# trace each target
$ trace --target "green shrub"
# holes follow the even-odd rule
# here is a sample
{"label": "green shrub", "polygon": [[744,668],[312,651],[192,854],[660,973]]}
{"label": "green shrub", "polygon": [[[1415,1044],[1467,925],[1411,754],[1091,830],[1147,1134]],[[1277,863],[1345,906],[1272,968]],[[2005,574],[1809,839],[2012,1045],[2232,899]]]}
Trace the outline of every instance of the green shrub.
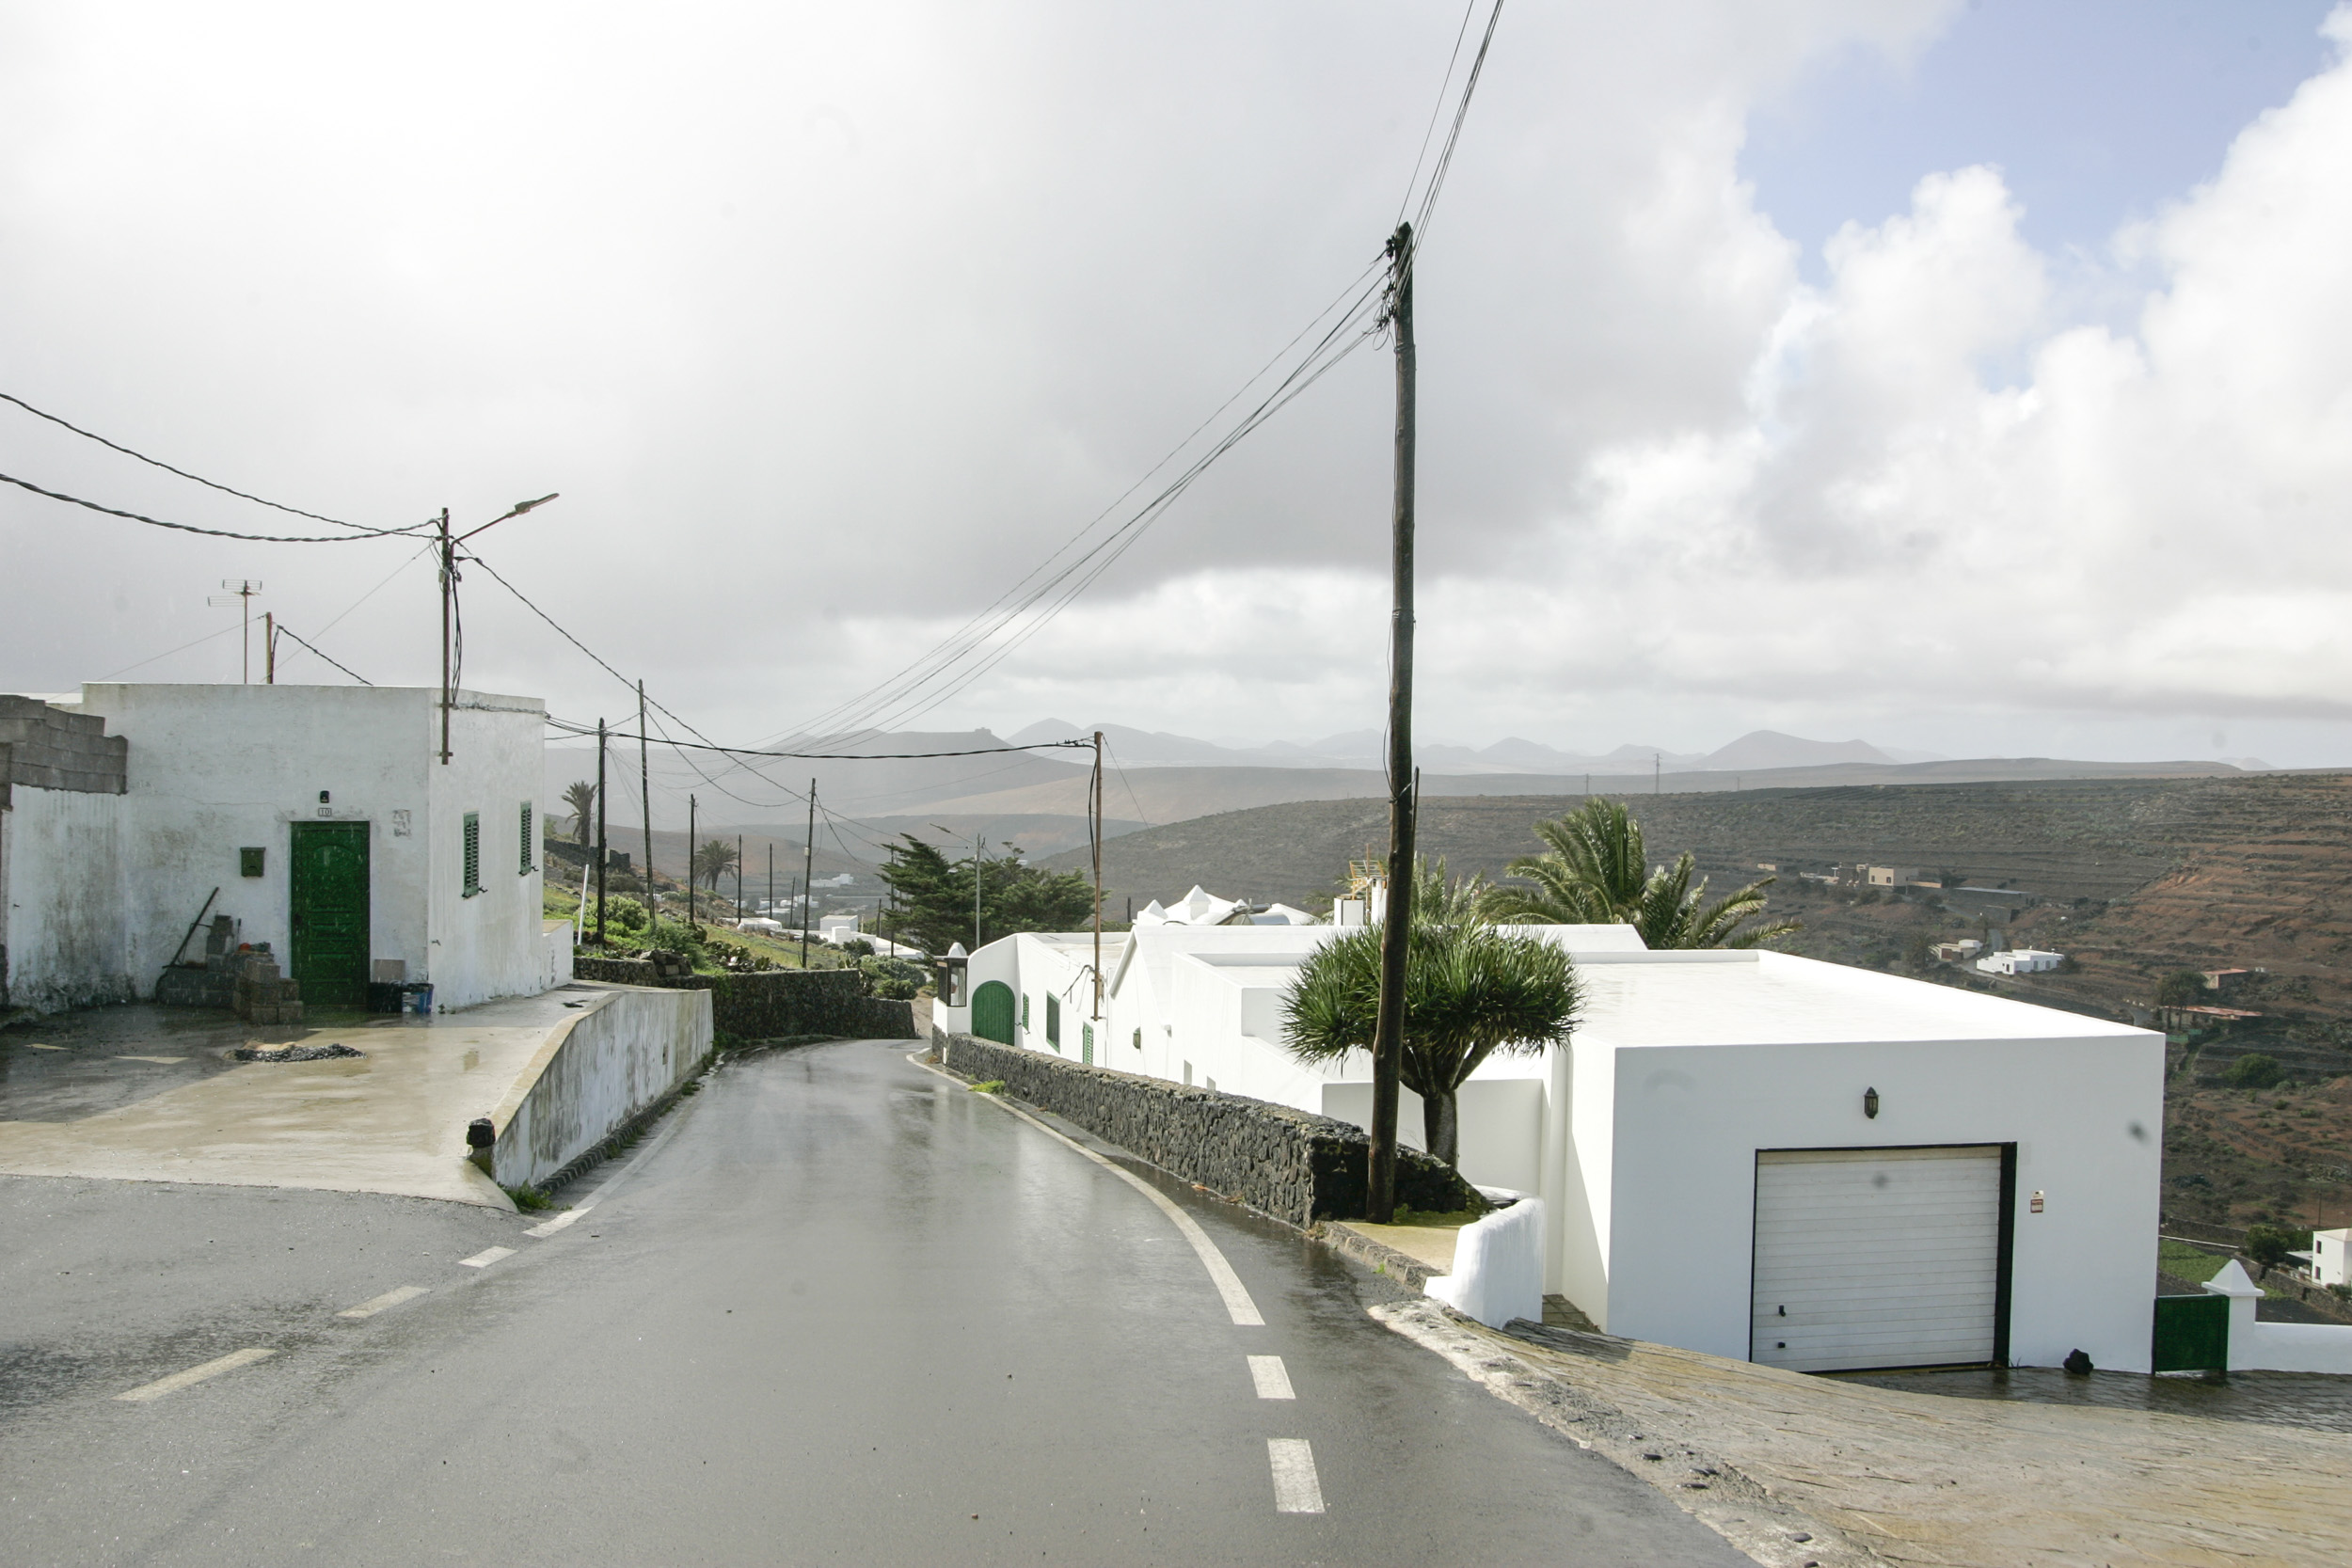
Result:
{"label": "green shrub", "polygon": [[864,938],[854,938],[840,944],[841,950],[845,955],[852,958],[863,958],[874,956],[875,949],[871,942]]}
{"label": "green shrub", "polygon": [[2279,1083],[2283,1075],[2283,1069],[2275,1058],[2264,1053],[2249,1053],[2234,1060],[2220,1075],[2223,1083],[2233,1087],[2256,1090],[2269,1087]]}
{"label": "green shrub", "polygon": [[2243,1249],[2247,1256],[2266,1268],[2276,1267],[2293,1251],[2309,1249],[2312,1233],[2265,1223],[2253,1225],[2248,1231]]}
{"label": "green shrub", "polygon": [[699,927],[668,916],[663,916],[656,920],[644,939],[648,946],[685,954],[691,959],[701,959],[706,941]]}
{"label": "green shrub", "polygon": [[912,1000],[930,978],[924,967],[905,959],[869,955],[857,960],[857,966],[865,977],[871,994],[883,999]]}
{"label": "green shrub", "polygon": [[[647,921],[644,905],[635,898],[608,896],[605,902],[605,917],[608,928],[642,929]],[[585,916],[588,927],[593,929],[595,918],[595,902],[592,896],[585,909]]]}

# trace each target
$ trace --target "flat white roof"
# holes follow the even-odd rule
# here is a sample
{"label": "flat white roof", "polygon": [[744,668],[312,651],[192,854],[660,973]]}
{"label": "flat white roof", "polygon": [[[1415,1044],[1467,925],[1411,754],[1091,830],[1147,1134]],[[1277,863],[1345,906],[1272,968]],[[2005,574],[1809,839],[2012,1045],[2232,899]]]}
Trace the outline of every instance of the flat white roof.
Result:
{"label": "flat white roof", "polygon": [[1587,997],[1576,1036],[1581,1043],[1623,1047],[1749,1045],[2103,1037],[2148,1035],[2129,1025],[1931,983],[1768,951],[1587,955],[1578,966]]}

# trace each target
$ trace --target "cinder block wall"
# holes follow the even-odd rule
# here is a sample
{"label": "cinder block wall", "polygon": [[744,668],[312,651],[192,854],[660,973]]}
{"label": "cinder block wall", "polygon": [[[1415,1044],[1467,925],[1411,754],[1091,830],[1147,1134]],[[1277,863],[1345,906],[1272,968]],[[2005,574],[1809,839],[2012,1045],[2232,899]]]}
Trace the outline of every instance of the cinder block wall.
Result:
{"label": "cinder block wall", "polygon": [[[960,1034],[935,1033],[946,1067],[972,1081],[1001,1081],[1011,1096],[1055,1113],[1177,1176],[1241,1200],[1266,1214],[1303,1227],[1320,1220],[1361,1218],[1367,1211],[1370,1136],[1351,1124],[1246,1097],[1085,1065]],[[1397,1198],[1400,1204],[1441,1213],[1486,1206],[1468,1182],[1447,1165],[1411,1149],[1400,1149]]]}

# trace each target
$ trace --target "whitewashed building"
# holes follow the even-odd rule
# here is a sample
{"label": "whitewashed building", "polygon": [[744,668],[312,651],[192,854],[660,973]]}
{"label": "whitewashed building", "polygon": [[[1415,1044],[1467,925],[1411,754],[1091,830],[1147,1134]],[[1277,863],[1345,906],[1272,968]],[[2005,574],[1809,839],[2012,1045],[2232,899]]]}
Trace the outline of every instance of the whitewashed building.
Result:
{"label": "whitewashed building", "polygon": [[[2054,1365],[2079,1347],[2102,1366],[2144,1370],[2150,1362],[2163,1097],[2161,1035],[1961,990],[1766,951],[1648,952],[1629,927],[1531,927],[1575,955],[1587,1000],[1570,1044],[1534,1055],[1490,1057],[1458,1095],[1461,1167],[1470,1180],[1545,1199],[1544,1290],[1566,1296],[1608,1332],[1799,1370],[1994,1363]],[[1128,1071],[1222,1089],[1366,1125],[1372,1098],[1369,1053],[1309,1067],[1281,1047],[1281,1004],[1301,961],[1337,928],[1155,926],[1104,939],[1099,1017],[1091,936],[1017,935],[970,956],[962,1006],[937,1008],[938,1025]],[[1399,1117],[1405,1142],[1421,1145],[1421,1108],[1408,1091]]]}
{"label": "whitewashed building", "polygon": [[535,699],[461,691],[450,718],[450,760],[441,762],[437,689],[91,683],[76,698],[0,698],[0,751],[8,753],[0,816],[0,974],[8,1005],[43,1009],[150,997],[199,915],[230,917],[239,942],[269,944],[310,1005],[360,1006],[368,980],[381,974],[431,984],[443,1008],[545,990],[570,975],[570,928],[543,920],[540,819],[545,705]]}
{"label": "whitewashed building", "polygon": [[2065,961],[2065,955],[2052,951],[2021,948],[1999,951],[1979,958],[1975,966],[1981,972],[2012,976],[2058,971]]}

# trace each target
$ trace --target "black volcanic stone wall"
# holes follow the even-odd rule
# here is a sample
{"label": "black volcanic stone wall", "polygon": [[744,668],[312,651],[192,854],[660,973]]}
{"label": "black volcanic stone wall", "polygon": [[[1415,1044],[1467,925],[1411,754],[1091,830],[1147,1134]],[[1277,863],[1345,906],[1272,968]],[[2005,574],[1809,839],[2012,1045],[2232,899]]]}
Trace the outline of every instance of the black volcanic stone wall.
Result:
{"label": "black volcanic stone wall", "polygon": [[639,959],[576,958],[575,973],[580,979],[711,991],[714,1031],[738,1040],[752,1041],[806,1035],[827,1035],[854,1038],[917,1038],[911,1003],[865,995],[865,978],[858,970],[765,971],[731,975],[660,974],[653,961]]}
{"label": "black volcanic stone wall", "polygon": [[[1303,1228],[1320,1220],[1361,1218],[1366,1212],[1370,1139],[1366,1132],[1349,1123],[1229,1093],[1094,1067],[961,1035],[934,1034],[948,1069],[976,1082],[1001,1081],[1009,1096],[1058,1115],[1155,1165]],[[1487,1207],[1456,1171],[1415,1150],[1400,1149],[1398,1204],[1441,1213]]]}

